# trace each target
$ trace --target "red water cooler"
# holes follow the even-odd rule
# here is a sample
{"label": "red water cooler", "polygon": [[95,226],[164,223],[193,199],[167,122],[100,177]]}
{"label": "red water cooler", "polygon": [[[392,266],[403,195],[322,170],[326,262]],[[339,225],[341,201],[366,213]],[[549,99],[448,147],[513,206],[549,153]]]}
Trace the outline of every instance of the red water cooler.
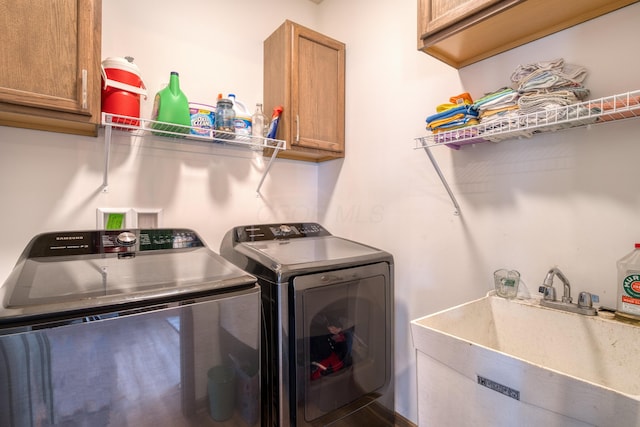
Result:
{"label": "red water cooler", "polygon": [[133,58],[129,57],[111,57],[102,61],[102,85],[101,100],[102,112],[112,114],[119,117],[113,117],[113,122],[135,126],[139,126],[140,110],[140,99],[143,95],[146,99],[147,93],[146,88],[142,80],[138,66],[133,63]]}

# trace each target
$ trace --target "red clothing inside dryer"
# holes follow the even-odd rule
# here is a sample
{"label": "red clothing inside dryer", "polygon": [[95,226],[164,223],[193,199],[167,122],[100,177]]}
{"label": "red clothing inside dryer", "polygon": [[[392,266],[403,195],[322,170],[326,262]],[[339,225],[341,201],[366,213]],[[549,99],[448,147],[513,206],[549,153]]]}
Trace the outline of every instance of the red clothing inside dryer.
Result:
{"label": "red clothing inside dryer", "polygon": [[311,366],[311,380],[315,380],[323,376],[339,371],[345,367],[345,360],[350,360],[349,338],[344,332],[332,330],[331,332],[337,332],[325,336],[317,337],[312,344],[312,349],[315,357],[312,357]]}

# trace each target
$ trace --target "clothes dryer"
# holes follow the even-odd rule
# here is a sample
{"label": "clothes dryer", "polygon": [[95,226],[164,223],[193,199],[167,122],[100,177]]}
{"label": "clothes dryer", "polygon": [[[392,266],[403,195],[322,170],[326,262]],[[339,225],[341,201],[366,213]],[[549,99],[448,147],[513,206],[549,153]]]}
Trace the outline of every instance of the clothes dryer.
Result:
{"label": "clothes dryer", "polygon": [[275,427],[332,426],[394,426],[394,364],[393,256],[385,251],[333,235],[318,223],[288,223],[239,226],[232,229],[224,237],[220,250],[221,255],[257,278],[262,290],[263,326],[262,380],[263,394],[263,426]]}

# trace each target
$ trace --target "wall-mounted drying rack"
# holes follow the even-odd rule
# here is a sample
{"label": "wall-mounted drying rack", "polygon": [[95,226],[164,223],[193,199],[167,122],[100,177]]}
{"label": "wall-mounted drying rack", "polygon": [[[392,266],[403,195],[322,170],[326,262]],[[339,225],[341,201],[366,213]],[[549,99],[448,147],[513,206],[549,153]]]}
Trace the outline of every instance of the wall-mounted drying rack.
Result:
{"label": "wall-mounted drying rack", "polygon": [[284,140],[280,140],[255,136],[248,136],[202,128],[186,126],[140,118],[118,115],[102,112],[102,124],[105,128],[105,154],[102,192],[108,192],[108,185],[111,139],[113,130],[127,131],[131,136],[143,137],[151,135],[155,137],[170,139],[174,142],[183,146],[196,145],[207,145],[205,143],[251,149],[262,151],[265,147],[273,150],[256,190],[258,195],[265,179],[279,151],[287,148]]}
{"label": "wall-mounted drying rack", "polygon": [[620,120],[640,117],[640,90],[628,92],[573,104],[551,108],[527,114],[516,114],[500,119],[452,130],[433,133],[426,136],[415,138],[415,149],[424,149],[428,156],[450,197],[455,208],[454,215],[460,215],[460,208],[447,182],[430,150],[430,147],[445,146],[457,150],[466,145],[490,142],[497,142],[510,139],[525,137],[530,137],[537,134],[557,131],[570,128],[580,127]]}

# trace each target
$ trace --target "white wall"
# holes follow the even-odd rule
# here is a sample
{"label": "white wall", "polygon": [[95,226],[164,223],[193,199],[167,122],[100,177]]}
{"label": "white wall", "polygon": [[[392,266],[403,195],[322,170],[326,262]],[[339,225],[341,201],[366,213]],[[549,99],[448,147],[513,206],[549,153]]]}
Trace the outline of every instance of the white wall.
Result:
{"label": "white wall", "polygon": [[[640,22],[640,3],[458,71],[416,50],[416,0],[324,0],[319,6],[307,0],[240,0],[232,2],[193,0],[175,2],[107,0],[103,2],[103,57],[131,55],[139,66],[151,95],[167,81],[170,70],[180,71],[182,89],[194,101],[213,102],[218,92],[233,92],[250,106],[262,99],[262,41],[287,17],[347,43],[347,158],[318,165],[277,159],[265,182],[261,199],[254,192],[264,166],[262,159],[235,153],[210,154],[208,150],[185,150],[148,139],[131,141],[123,134],[114,139],[107,194],[102,192],[103,140],[0,127],[0,191],[5,244],[0,247],[0,281],[6,277],[29,239],[41,231],[94,228],[96,207],[164,208],[164,225],[192,227],[216,250],[225,231],[236,224],[273,221],[320,220],[331,232],[383,248],[394,254],[396,266],[396,340],[397,412],[416,421],[414,352],[408,326],[409,320],[482,295],[491,288],[491,271],[503,267],[519,269],[528,288],[534,293],[549,266],[557,264],[572,281],[574,296],[583,289],[600,294],[606,305],[614,305],[615,260],[630,251],[635,240],[640,240],[640,225],[635,216],[640,207],[635,172],[640,147],[633,139],[640,125],[637,119],[520,140],[474,146],[455,152],[443,147],[432,150],[461,205],[463,215],[458,218],[424,151],[413,151],[413,137],[424,135],[424,119],[451,96],[467,90],[476,98],[507,83],[511,71],[519,64],[564,57],[568,61],[586,66],[590,72],[587,83],[595,98],[638,88],[635,26]],[[143,115],[150,116],[152,97],[143,104]]]}
{"label": "white wall", "polygon": [[640,223],[637,218],[640,202],[636,173],[640,151],[636,141],[640,122],[631,120],[495,144],[483,144],[454,151],[442,146],[432,150],[461,207],[462,215],[458,217],[424,150],[413,150],[413,137],[425,135],[424,119],[435,112],[435,106],[466,90],[475,98],[506,85],[516,65],[559,58],[589,68],[586,84],[595,98],[640,89],[638,74],[640,59],[635,53],[640,3],[457,71],[416,50],[416,1],[410,0],[380,2],[325,0],[322,4],[322,29],[347,43],[347,158],[320,166],[320,220],[333,232],[386,249],[394,254],[396,265],[396,410],[415,422],[415,359],[408,323],[413,319],[479,297],[492,288],[492,271],[504,267],[518,269],[528,289],[535,296],[549,266],[558,265],[571,281],[574,299],[583,290],[599,294],[604,305],[615,306],[616,260],[633,249],[633,243],[640,240]]}

